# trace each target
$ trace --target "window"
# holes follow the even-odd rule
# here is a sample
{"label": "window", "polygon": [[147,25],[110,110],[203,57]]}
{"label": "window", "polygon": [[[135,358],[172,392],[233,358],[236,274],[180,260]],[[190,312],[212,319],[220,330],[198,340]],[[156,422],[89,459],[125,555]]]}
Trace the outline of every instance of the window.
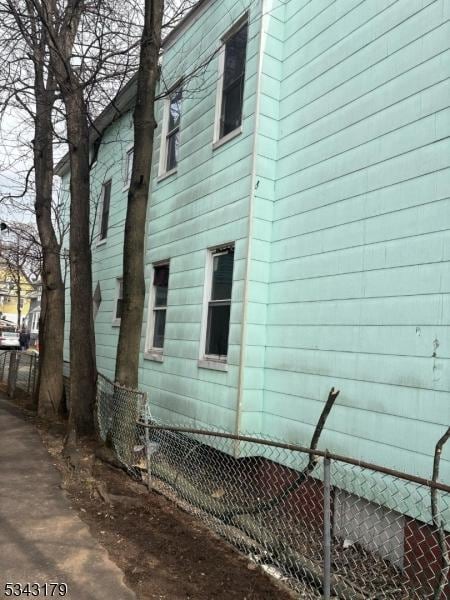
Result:
{"label": "window", "polygon": [[232,288],[234,257],[234,247],[229,246],[216,249],[209,253],[209,267],[207,271],[208,280],[207,285],[207,304],[205,350],[206,357],[222,360],[226,359],[228,351],[228,344]]}
{"label": "window", "polygon": [[245,22],[231,35],[225,41],[221,56],[220,67],[221,72],[219,96],[220,104],[220,109],[218,113],[220,121],[217,128],[216,135],[217,140],[224,137],[241,126],[242,118],[245,71],[246,51],[248,32],[248,23]]}
{"label": "window", "polygon": [[111,189],[111,180],[105,182],[102,187],[101,200],[100,226],[99,233],[99,241],[103,240],[107,238],[110,203]]}
{"label": "window", "polygon": [[102,299],[101,292],[100,284],[98,281],[93,296],[93,318],[95,319],[99,311]]}
{"label": "window", "polygon": [[122,315],[123,295],[123,278],[116,278],[116,299],[114,315],[114,321],[119,323]]}
{"label": "window", "polygon": [[165,130],[162,146],[162,150],[160,166],[160,175],[172,171],[177,167],[179,155],[180,137],[181,104],[182,96],[182,88],[178,87],[172,92],[166,100],[164,122],[165,120],[164,132]]}
{"label": "window", "polygon": [[127,188],[130,184],[131,180],[132,168],[134,152],[134,148],[133,147],[129,149],[128,149],[126,153],[125,162],[125,184]]}
{"label": "window", "polygon": [[164,344],[167,306],[168,287],[169,277],[169,263],[155,265],[153,271],[153,279],[150,300],[150,308],[151,312],[150,316],[149,325],[148,345],[150,350],[162,351]]}

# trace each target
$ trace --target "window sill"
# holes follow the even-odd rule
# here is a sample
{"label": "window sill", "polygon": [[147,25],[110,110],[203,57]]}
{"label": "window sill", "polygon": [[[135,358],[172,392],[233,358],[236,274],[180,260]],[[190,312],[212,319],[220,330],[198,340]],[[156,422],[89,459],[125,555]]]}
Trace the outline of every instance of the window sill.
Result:
{"label": "window sill", "polygon": [[113,318],[112,325],[114,327],[120,327],[121,321],[121,319],[116,319],[118,318],[114,319]]}
{"label": "window sill", "polygon": [[144,359],[156,362],[158,362],[162,363],[164,359],[163,356],[162,350],[160,351],[152,350],[148,350],[144,352]]}
{"label": "window sill", "polygon": [[157,183],[158,183],[173,175],[177,173],[177,168],[175,168],[171,170],[163,173],[158,176],[157,179]]}
{"label": "window sill", "polygon": [[107,241],[107,238],[103,238],[103,239],[98,241],[96,245],[96,247],[100,247],[105,245]]}
{"label": "window sill", "polygon": [[213,142],[212,148],[215,150],[228,142],[238,136],[242,133],[242,125],[240,126],[223,137]]}
{"label": "window sill", "polygon": [[198,360],[198,367],[208,369],[226,372],[228,371],[228,365],[226,361],[222,361],[220,360],[203,358]]}

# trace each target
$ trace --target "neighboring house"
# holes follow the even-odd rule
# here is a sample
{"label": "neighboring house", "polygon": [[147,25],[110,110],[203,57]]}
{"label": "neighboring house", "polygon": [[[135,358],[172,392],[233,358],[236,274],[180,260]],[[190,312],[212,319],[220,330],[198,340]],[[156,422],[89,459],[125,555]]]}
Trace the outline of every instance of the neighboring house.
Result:
{"label": "neighboring house", "polygon": [[41,308],[41,300],[42,286],[40,282],[37,282],[34,287],[34,291],[30,295],[30,308],[25,322],[26,326],[30,333],[30,337],[31,345],[36,345],[39,335],[39,323]]}
{"label": "neighboring house", "polygon": [[[16,273],[12,274],[8,269],[3,267],[0,262],[0,308],[1,318],[9,321],[13,323],[17,326],[23,325],[30,309],[31,302],[31,298],[34,292],[34,285],[25,273],[21,272],[20,276]],[[20,294],[20,324],[18,321],[18,300]]]}
{"label": "neighboring house", "polygon": [[[331,385],[342,390],[321,439],[322,448],[427,477],[431,474],[434,445],[450,422],[450,3],[445,0],[344,0],[312,2],[305,0],[203,0],[164,42],[161,79],[171,91],[158,105],[145,261],[147,288],[139,382],[148,393],[153,414],[165,421],[260,434],[307,445]],[[103,136],[92,178],[92,192],[97,202],[93,256],[98,370],[113,378],[121,311],[123,229],[132,150],[132,107],[134,88],[132,82],[96,122]],[[450,478],[450,446],[443,454],[442,480]],[[68,162],[62,161],[58,171],[65,177]]]}

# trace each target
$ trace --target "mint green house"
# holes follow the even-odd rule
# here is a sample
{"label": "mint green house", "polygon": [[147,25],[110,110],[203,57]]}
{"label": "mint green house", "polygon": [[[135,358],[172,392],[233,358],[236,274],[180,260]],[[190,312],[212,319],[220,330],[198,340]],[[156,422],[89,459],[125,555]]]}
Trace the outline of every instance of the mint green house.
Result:
{"label": "mint green house", "polygon": [[[152,413],[163,421],[266,435],[307,444],[331,386],[342,390],[320,443],[329,450],[428,477],[435,443],[450,422],[450,2],[444,0],[201,0],[164,43],[157,130],[147,228],[146,271],[147,290],[140,369],[140,387],[148,392]],[[113,377],[121,306],[122,248],[129,170],[132,153],[132,109],[134,88],[131,82],[118,100],[119,113],[111,105],[98,120],[104,133],[93,174],[94,298],[98,369]],[[450,451],[445,451],[442,478],[450,477]]]}

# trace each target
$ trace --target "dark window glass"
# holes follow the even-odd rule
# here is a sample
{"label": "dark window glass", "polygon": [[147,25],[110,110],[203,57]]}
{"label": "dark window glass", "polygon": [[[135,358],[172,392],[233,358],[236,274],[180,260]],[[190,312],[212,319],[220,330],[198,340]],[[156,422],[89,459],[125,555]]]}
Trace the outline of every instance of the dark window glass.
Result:
{"label": "dark window glass", "polygon": [[121,319],[122,314],[123,296],[123,280],[121,279],[117,281],[119,282],[118,286],[118,293],[116,305],[116,319]]}
{"label": "dark window glass", "polygon": [[226,358],[228,350],[228,343],[232,289],[234,254],[234,248],[229,248],[213,255],[213,262],[211,288],[211,294],[208,306],[206,345],[205,351],[206,355],[212,355]]}
{"label": "dark window glass", "polygon": [[102,300],[100,284],[98,281],[93,296],[93,315],[94,319],[95,319],[99,310]]}
{"label": "dark window glass", "polygon": [[230,314],[230,304],[210,304],[208,310],[208,320],[207,335],[206,354],[208,355],[227,356]]}
{"label": "dark window glass", "polygon": [[154,285],[153,324],[153,336],[152,347],[160,349],[164,347],[164,341],[166,317],[167,301],[169,274],[169,265],[161,265],[154,268],[153,287]]}
{"label": "dark window glass", "polygon": [[169,279],[169,266],[167,265],[155,267],[154,272],[155,301],[155,307],[167,306],[168,277]]}
{"label": "dark window glass", "polygon": [[121,319],[122,313],[122,308],[123,300],[122,298],[118,298],[117,300],[116,311],[116,319]]}
{"label": "dark window glass", "polygon": [[173,133],[167,137],[167,159],[166,170],[169,171],[177,167],[178,162],[179,150],[179,131],[178,129]]}
{"label": "dark window glass", "polygon": [[155,310],[154,313],[154,325],[153,348],[163,348],[164,344],[164,339],[166,316],[166,310]]}
{"label": "dark window glass", "polygon": [[100,226],[100,240],[105,239],[107,236],[109,215],[110,206],[111,186],[111,180],[103,184],[102,195],[102,210]]}
{"label": "dark window glass", "polygon": [[233,274],[233,270],[234,252],[230,250],[226,253],[217,255],[213,257],[212,289],[211,292],[211,300],[216,300],[231,299],[232,282]]}
{"label": "dark window glass", "polygon": [[181,114],[181,109],[182,89],[178,88],[170,97],[169,117],[169,121],[168,132],[172,131],[174,128],[179,127]]}
{"label": "dark window glass", "polygon": [[225,52],[221,117],[221,124],[220,137],[223,137],[241,125],[242,119],[243,95],[244,87],[246,52],[248,29],[247,22],[241,29],[228,39],[225,45]]}
{"label": "dark window glass", "polygon": [[180,139],[179,131],[181,115],[182,88],[178,88],[170,97],[169,104],[169,112],[168,125],[166,137],[166,171],[169,171],[177,167],[178,162]]}

